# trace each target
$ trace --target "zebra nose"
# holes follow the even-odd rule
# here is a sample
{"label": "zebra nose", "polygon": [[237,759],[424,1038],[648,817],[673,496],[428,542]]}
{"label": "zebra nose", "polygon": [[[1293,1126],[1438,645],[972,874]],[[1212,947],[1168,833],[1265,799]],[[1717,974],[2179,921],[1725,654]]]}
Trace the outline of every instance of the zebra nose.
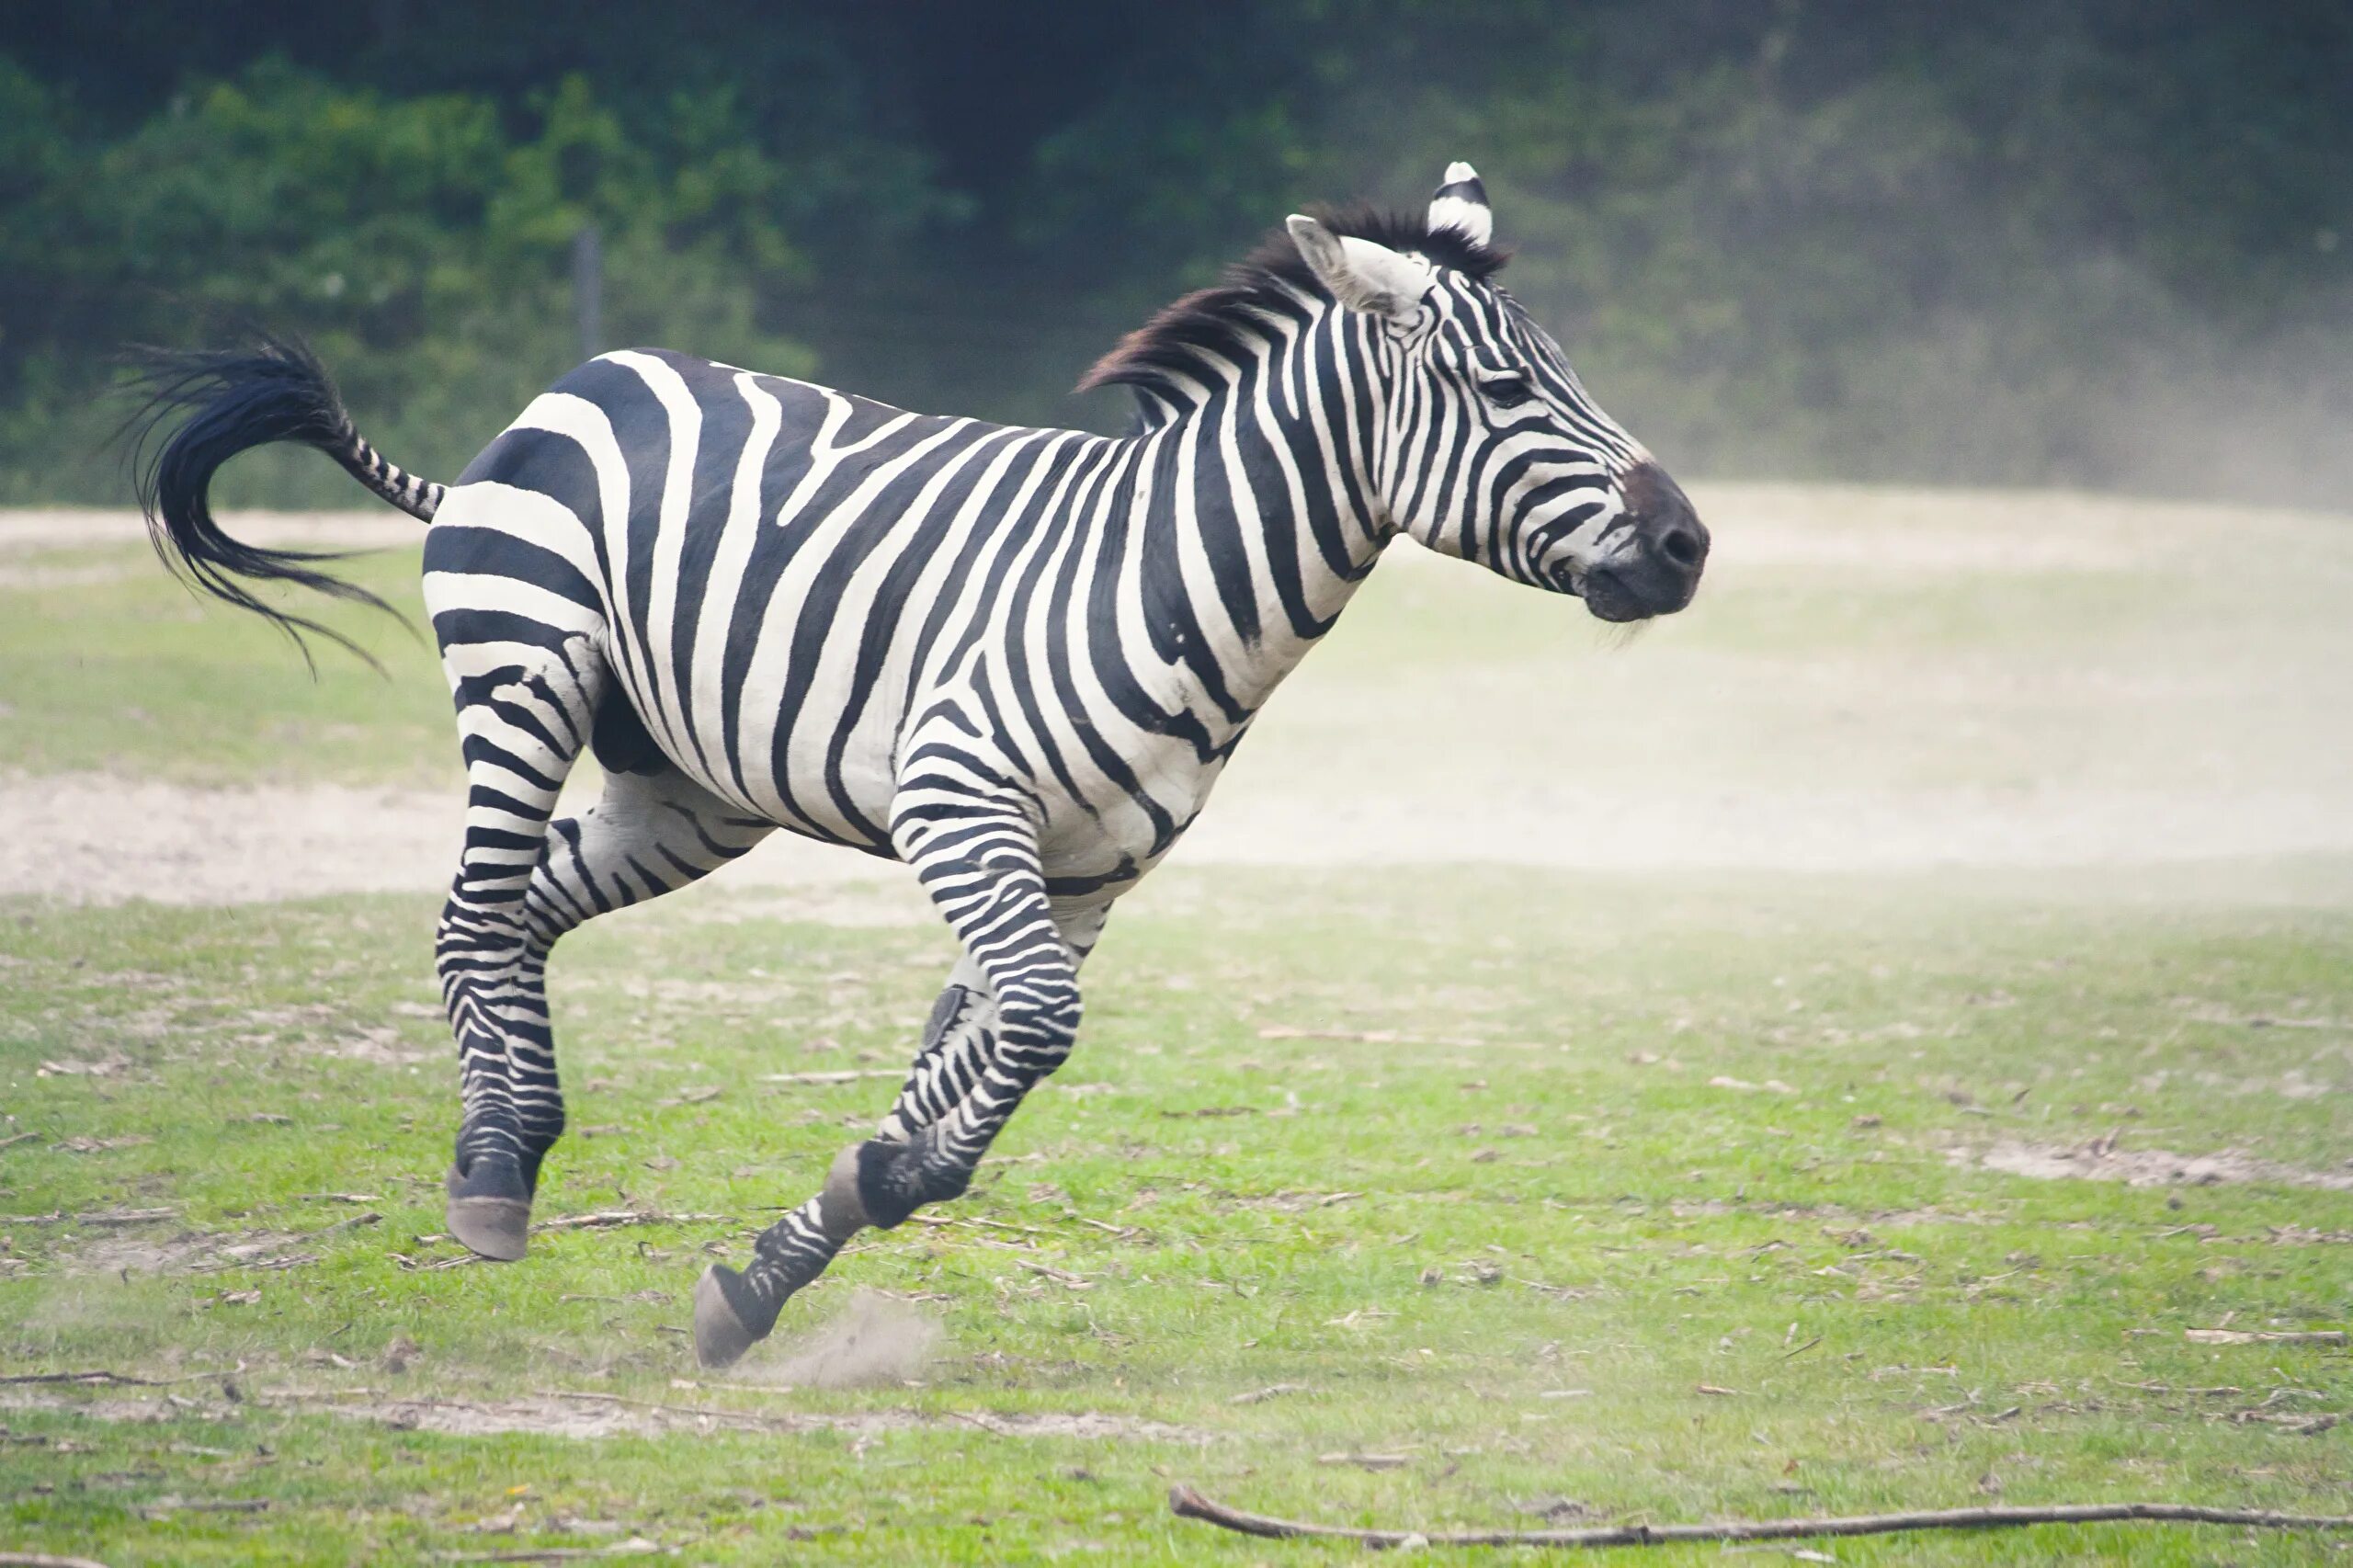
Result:
{"label": "zebra nose", "polygon": [[1645,462],[1630,472],[1622,487],[1628,509],[1637,520],[1639,533],[1651,557],[1688,585],[1695,584],[1709,554],[1710,536],[1688,499],[1672,479],[1654,463]]}
{"label": "zebra nose", "polygon": [[1707,551],[1705,529],[1693,518],[1688,525],[1681,523],[1671,524],[1657,536],[1657,547],[1665,559],[1677,567],[1688,572],[1696,571],[1704,562]]}

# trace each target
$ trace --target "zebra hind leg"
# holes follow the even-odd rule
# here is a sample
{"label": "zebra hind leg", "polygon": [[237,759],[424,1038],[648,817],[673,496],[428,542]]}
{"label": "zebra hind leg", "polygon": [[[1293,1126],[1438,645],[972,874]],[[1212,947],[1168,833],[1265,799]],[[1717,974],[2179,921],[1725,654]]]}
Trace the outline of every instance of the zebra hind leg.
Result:
{"label": "zebra hind leg", "polygon": [[529,1212],[540,1162],[563,1128],[563,1109],[555,1073],[544,985],[545,944],[531,929],[528,902],[562,785],[586,743],[607,681],[606,666],[586,639],[574,636],[524,663],[458,676],[454,683],[468,778],[465,840],[460,863],[437,933],[437,967],[460,1058],[463,1113],[446,1187],[449,1231],[472,1251],[489,1259],[514,1262],[526,1251]]}

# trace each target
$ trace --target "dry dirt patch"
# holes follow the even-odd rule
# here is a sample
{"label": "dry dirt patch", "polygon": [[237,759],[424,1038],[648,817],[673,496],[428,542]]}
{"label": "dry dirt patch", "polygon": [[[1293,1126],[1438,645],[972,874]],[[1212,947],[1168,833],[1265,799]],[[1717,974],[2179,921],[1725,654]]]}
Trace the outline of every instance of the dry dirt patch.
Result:
{"label": "dry dirt patch", "polygon": [[[1751,484],[1697,488],[1717,541],[1701,605],[1614,654],[1597,653],[1581,616],[1425,551],[1401,548],[1367,590],[1367,603],[1285,689],[1177,857],[1179,864],[1376,865],[1483,862],[1618,871],[1734,869],[1871,873],[1949,868],[2158,867],[2237,859],[2353,858],[2353,754],[2343,748],[2341,669],[2352,656],[2353,527],[2318,515],[2062,494]],[[220,790],[85,773],[46,778],[0,775],[0,894],[208,904],[447,886],[460,837],[460,792],[282,783]],[[900,868],[780,835],[714,880],[736,897],[681,900],[688,918],[802,918],[835,924],[929,923],[933,917]],[[0,514],[0,567],[50,570],[34,551],[117,549],[144,537],[130,513],[51,511]],[[357,514],[237,516],[231,530],[257,543],[343,547],[411,543],[420,531],[403,517]],[[2297,591],[2284,596],[2177,591],[2217,540],[2298,564]],[[1421,660],[1378,639],[1462,638],[1463,655]],[[1489,603],[1518,631],[1491,645],[1474,632]],[[1480,801],[1476,813],[1432,812],[1442,799]],[[1967,610],[1939,611],[1946,584]]]}
{"label": "dry dirt patch", "polygon": [[1097,1412],[995,1414],[907,1407],[846,1413],[819,1413],[635,1399],[593,1392],[551,1392],[501,1400],[463,1400],[426,1395],[400,1396],[363,1388],[337,1391],[241,1387],[238,1402],[193,1397],[190,1385],[153,1397],[82,1397],[41,1388],[0,1388],[0,1407],[71,1414],[103,1422],[224,1421],[256,1409],[331,1416],[409,1430],[467,1437],[525,1433],[584,1439],[745,1432],[783,1434],[830,1431],[870,1436],[929,1429],[981,1430],[1000,1437],[1154,1442],[1198,1446],[1215,1440],[1215,1434],[1163,1422]]}
{"label": "dry dirt patch", "polygon": [[786,1347],[780,1358],[761,1358],[736,1380],[764,1387],[830,1389],[895,1384],[920,1376],[942,1336],[938,1323],[912,1305],[860,1288],[837,1315]]}
{"label": "dry dirt patch", "polygon": [[1954,1150],[1949,1156],[1952,1163],[2036,1179],[2113,1181],[2134,1187],[2253,1183],[2353,1192],[2353,1172],[2308,1171],[2231,1151],[2191,1156],[2163,1150],[2122,1150],[2101,1139],[2074,1147],[2005,1141],[1982,1151]]}

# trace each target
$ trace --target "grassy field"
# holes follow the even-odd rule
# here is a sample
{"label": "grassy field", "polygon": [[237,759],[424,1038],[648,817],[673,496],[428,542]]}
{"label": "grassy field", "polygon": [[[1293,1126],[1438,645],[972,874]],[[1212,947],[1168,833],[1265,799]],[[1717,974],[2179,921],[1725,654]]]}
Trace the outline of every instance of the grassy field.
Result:
{"label": "grassy field", "polygon": [[[1346,1548],[1245,1540],[1167,1516],[1172,1483],[1276,1515],[1438,1530],[2140,1498],[2341,1513],[2353,1478],[2353,1353],[2325,1342],[2193,1342],[2188,1330],[2339,1331],[2353,1318],[2353,859],[2308,854],[1860,871],[1415,863],[1173,865],[1122,907],[1094,964],[1081,1051],[1017,1118],[967,1199],[856,1245],[743,1368],[702,1374],[681,1334],[696,1274],[805,1194],[895,1086],[788,1075],[898,1068],[950,955],[943,931],[888,903],[845,925],[725,880],[571,937],[552,981],[574,1131],[551,1162],[543,1220],[627,1211],[642,1222],[550,1230],[521,1266],[474,1265],[438,1233],[455,1077],[429,975],[430,892],[199,908],[0,900],[0,1377],[108,1371],[115,1381],[0,1383],[0,1546],[140,1563],[529,1561],[533,1551],[668,1551],[688,1562],[1351,1562]],[[1721,619],[1663,627],[1613,660],[1540,600],[1418,574],[1368,606],[1220,806],[1279,823],[1319,746],[1356,798],[1414,793],[1444,765],[1368,732],[1381,682],[1407,711],[1452,671],[1459,743],[1533,757],[1523,715],[1555,679],[1609,789],[1663,776],[1690,715],[1642,720],[1643,693],[1847,709],[1717,760],[1719,788],[1805,789],[1796,753],[1853,729],[1849,771],[1896,801],[1961,787],[2116,788],[2095,733],[2181,708],[2227,738],[2301,737],[2289,772],[2336,788],[2296,656],[2335,631],[2317,588],[2178,603],[2122,591],[2148,564],[2014,563],[1929,591],[1923,567],[1832,568],[1786,555],[1726,573]],[[0,734],[21,772],[430,784],[448,776],[438,676],[404,652],[392,684],[333,665],[316,687],[260,631],[181,605],[115,546],[0,562]],[[1839,1562],[2327,1561],[2313,1539],[2120,1526],[1836,1542]],[[2269,686],[2186,690],[2148,652],[2165,634],[2274,659]],[[2229,798],[2295,784],[2200,752],[2142,783]],[[1888,738],[1916,700],[1977,714],[1979,737]],[[1654,1549],[1625,1562],[1715,1562],[1716,1549]],[[1995,704],[2035,667],[2078,674]]]}

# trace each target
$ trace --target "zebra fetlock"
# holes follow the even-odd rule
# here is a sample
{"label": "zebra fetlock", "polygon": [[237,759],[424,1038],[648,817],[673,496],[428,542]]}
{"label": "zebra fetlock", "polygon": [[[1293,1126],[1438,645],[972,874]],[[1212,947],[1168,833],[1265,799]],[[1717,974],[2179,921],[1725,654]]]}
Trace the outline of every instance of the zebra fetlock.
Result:
{"label": "zebra fetlock", "polygon": [[447,1199],[446,1221],[450,1233],[478,1256],[495,1261],[518,1261],[527,1252],[529,1218],[544,1158],[563,1131],[563,1119],[560,1106],[553,1114],[552,1125],[518,1126],[513,1117],[494,1114],[467,1118],[458,1132],[453,1161],[445,1181]]}
{"label": "zebra fetlock", "polygon": [[975,1169],[944,1144],[937,1126],[924,1127],[904,1143],[874,1139],[856,1146],[856,1194],[867,1223],[887,1231],[904,1222],[917,1207],[956,1199],[967,1189]]}
{"label": "zebra fetlock", "polygon": [[694,1300],[694,1340],[699,1362],[709,1369],[731,1365],[755,1344],[770,1334],[786,1301],[823,1274],[846,1241],[868,1222],[856,1192],[857,1145],[837,1157],[824,1190],[768,1227],[756,1241],[752,1263],[740,1272],[724,1265],[712,1265],[699,1282]]}
{"label": "zebra fetlock", "polygon": [[446,1179],[446,1221],[451,1234],[475,1255],[494,1261],[517,1262],[526,1255],[537,1160],[527,1170],[524,1159],[510,1152],[478,1154],[463,1165],[452,1164]]}

